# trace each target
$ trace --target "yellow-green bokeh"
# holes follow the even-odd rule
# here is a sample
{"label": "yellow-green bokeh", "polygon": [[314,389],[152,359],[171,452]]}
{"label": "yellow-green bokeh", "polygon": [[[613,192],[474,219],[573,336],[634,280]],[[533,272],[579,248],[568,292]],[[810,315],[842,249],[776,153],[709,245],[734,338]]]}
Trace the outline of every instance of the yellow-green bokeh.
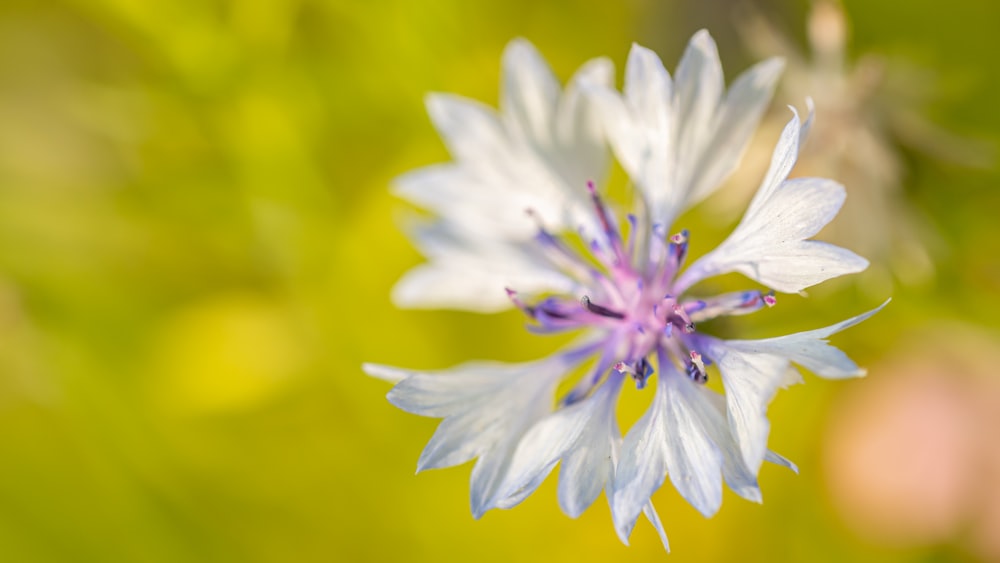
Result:
{"label": "yellow-green bokeh", "polygon": [[[510,38],[524,35],[537,45],[563,80],[587,58],[608,54],[620,70],[632,40],[656,48],[671,69],[692,32],[707,25],[717,37],[729,79],[752,62],[735,33],[735,2],[623,2],[255,0],[251,1],[9,0],[0,5],[0,561],[539,561],[664,560],[650,527],[640,521],[629,549],[617,542],[603,499],[577,521],[558,512],[553,478],[522,506],[473,521],[468,510],[468,466],[413,476],[416,459],[436,422],[401,413],[383,400],[388,385],[360,373],[364,360],[428,369],[476,358],[523,360],[547,354],[554,342],[524,333],[520,316],[396,310],[388,299],[393,282],[420,259],[396,225],[411,209],[387,192],[392,178],[412,168],[448,159],[422,108],[426,91],[449,91],[496,103],[501,49]],[[765,501],[760,507],[727,493],[720,515],[707,521],[666,486],[655,498],[674,548],[673,561],[937,561],[971,557],[960,540],[896,548],[857,536],[832,509],[821,460],[829,410],[846,388],[866,383],[808,380],[807,384],[781,393],[772,408],[772,446],[800,464],[801,475],[766,466],[760,475]],[[998,172],[940,162],[904,146],[906,196],[921,211],[942,241],[933,282],[888,288],[895,300],[887,311],[836,340],[859,361],[873,366],[914,328],[945,326],[944,319],[995,331],[1000,310],[1000,242]],[[930,120],[964,135],[1000,143],[1000,112],[996,104],[999,7],[975,0],[898,2],[847,2],[854,26],[853,51],[889,54],[930,70],[942,94],[926,108]],[[789,296],[773,314],[734,325],[747,337],[825,325],[877,304],[861,277],[817,288],[808,300]],[[807,3],[771,1],[760,7],[802,43]],[[708,209],[689,218],[712,241],[726,233]]]}

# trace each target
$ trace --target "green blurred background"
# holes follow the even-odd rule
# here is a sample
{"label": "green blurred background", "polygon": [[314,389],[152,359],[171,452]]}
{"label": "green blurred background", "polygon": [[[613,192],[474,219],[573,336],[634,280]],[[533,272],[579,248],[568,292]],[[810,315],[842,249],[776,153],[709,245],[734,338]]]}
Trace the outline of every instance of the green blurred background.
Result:
{"label": "green blurred background", "polygon": [[[515,35],[533,40],[563,80],[588,58],[608,54],[620,70],[632,40],[656,49],[672,70],[692,32],[707,26],[718,41],[729,80],[753,61],[737,31],[739,2],[422,1],[273,1],[5,0],[0,6],[0,561],[460,561],[665,560],[649,524],[639,522],[630,549],[617,542],[603,498],[576,522],[558,512],[553,478],[522,506],[473,521],[468,508],[468,466],[413,476],[416,459],[436,422],[399,412],[384,400],[387,384],[361,375],[363,360],[430,369],[474,358],[526,360],[550,352],[553,342],[526,334],[518,313],[494,315],[395,310],[388,298],[393,282],[420,259],[396,225],[409,209],[387,192],[392,178],[412,168],[448,159],[422,108],[425,91],[451,91],[496,104],[501,48]],[[972,460],[953,479],[955,515],[940,532],[883,533],[877,524],[918,495],[872,508],[849,500],[873,496],[839,462],[870,430],[891,424],[848,422],[866,388],[891,379],[906,389],[913,366],[939,365],[953,380],[992,389],[1000,307],[1000,200],[996,167],[959,164],[900,145],[905,200],[923,218],[935,273],[919,283],[887,282],[874,273],[829,283],[770,315],[739,322],[738,334],[761,336],[828,324],[893,297],[890,308],[835,341],[872,371],[867,380],[829,383],[807,375],[807,384],[780,393],[771,410],[773,448],[799,463],[799,477],[770,465],[760,473],[765,502],[759,507],[727,493],[720,515],[707,521],[666,486],[654,497],[671,540],[673,561],[901,561],[1000,560],[1000,493],[1000,420],[983,416],[967,423],[986,437],[961,451]],[[935,94],[919,109],[930,123],[986,146],[1000,142],[999,4],[980,0],[847,1],[853,32],[850,54],[873,53],[920,68]],[[808,2],[773,0],[755,7],[804,50]],[[687,220],[716,241],[737,217],[714,220],[710,207]],[[927,460],[951,459],[948,436],[928,450],[920,432],[899,455],[922,448]],[[917,409],[916,419],[940,428],[930,412]],[[891,223],[894,206],[868,221]],[[892,404],[892,392],[874,404]]]}

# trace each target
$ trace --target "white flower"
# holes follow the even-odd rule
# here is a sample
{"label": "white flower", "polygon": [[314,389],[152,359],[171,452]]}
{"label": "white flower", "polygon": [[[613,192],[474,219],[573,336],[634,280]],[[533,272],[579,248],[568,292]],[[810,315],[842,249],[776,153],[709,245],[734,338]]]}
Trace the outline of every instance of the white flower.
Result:
{"label": "white flower", "polygon": [[[742,498],[761,501],[756,475],[764,460],[795,469],[789,461],[767,450],[766,407],[779,388],[795,380],[794,363],[825,377],[861,376],[864,372],[824,339],[870,316],[874,311],[827,328],[759,341],[720,340],[700,332],[698,323],[718,316],[747,314],[776,303],[774,293],[755,289],[700,299],[686,296],[687,288],[710,276],[736,271],[776,291],[795,292],[830,278],[864,269],[868,262],[847,250],[808,239],[829,222],[843,204],[843,187],[825,178],[787,179],[808,126],[793,115],[775,149],[770,168],[742,221],[722,244],[683,270],[689,241],[687,230],[667,237],[669,221],[709,193],[734,169],[771,92],[780,64],[770,60],[743,73],[725,95],[715,44],[703,31],[693,37],[673,82],[654,53],[634,45],[627,64],[624,97],[610,89],[610,67],[603,61],[589,63],[563,92],[535,51],[523,41],[514,41],[504,54],[503,114],[454,98],[431,98],[431,114],[458,162],[416,172],[400,180],[399,192],[436,212],[437,222],[418,228],[414,236],[431,262],[408,274],[397,288],[396,299],[406,305],[445,305],[476,310],[499,310],[502,298],[528,314],[538,332],[582,331],[582,340],[556,355],[526,364],[470,363],[436,374],[365,364],[367,373],[397,382],[389,401],[409,412],[444,419],[420,458],[418,469],[452,466],[477,458],[472,475],[472,510],[476,518],[491,508],[510,508],[529,496],[559,464],[559,504],[569,516],[578,516],[605,490],[619,537],[626,541],[640,513],[645,513],[668,546],[650,497],[668,477],[682,496],[707,517],[719,510],[723,481]],[[592,182],[583,190],[583,177],[600,177],[604,167],[602,130],[637,187],[637,215],[628,217],[627,236]],[[632,379],[641,390],[657,371],[649,409],[622,439],[614,411],[625,380]],[[553,397],[560,380],[593,357],[584,377],[562,398]],[[714,371],[721,373],[724,396],[704,385]]]}

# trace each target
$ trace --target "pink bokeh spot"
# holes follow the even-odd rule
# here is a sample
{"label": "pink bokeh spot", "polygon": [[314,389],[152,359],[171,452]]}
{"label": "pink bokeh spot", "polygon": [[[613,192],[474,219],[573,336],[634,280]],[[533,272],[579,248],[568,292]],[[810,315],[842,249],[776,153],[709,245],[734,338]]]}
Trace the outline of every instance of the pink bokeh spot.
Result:
{"label": "pink bokeh spot", "polygon": [[888,363],[873,371],[877,374],[834,406],[826,441],[825,470],[832,501],[843,520],[858,536],[873,543],[903,547],[959,543],[986,560],[1000,559],[1000,441],[995,432],[1000,426],[1000,380],[992,373],[981,347],[978,355],[935,352],[925,344],[923,352],[915,351],[902,360]]}

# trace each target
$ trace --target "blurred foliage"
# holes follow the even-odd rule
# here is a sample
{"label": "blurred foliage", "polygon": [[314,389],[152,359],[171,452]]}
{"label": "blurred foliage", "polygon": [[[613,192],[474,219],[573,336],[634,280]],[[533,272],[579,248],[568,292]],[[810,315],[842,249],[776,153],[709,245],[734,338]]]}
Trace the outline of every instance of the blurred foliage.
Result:
{"label": "blurred foliage", "polygon": [[[517,313],[495,316],[394,310],[388,288],[419,257],[395,226],[406,207],[387,193],[391,178],[409,169],[448,158],[422,110],[424,92],[448,90],[495,104],[500,51],[514,35],[533,40],[563,79],[590,56],[610,55],[621,69],[631,40],[657,48],[670,68],[693,30],[708,26],[719,41],[729,79],[750,62],[735,36],[731,3],[516,1],[269,1],[7,0],[0,7],[0,376],[0,558],[4,561],[306,561],[664,559],[651,528],[640,523],[629,549],[617,543],[603,499],[576,522],[558,513],[553,478],[522,506],[473,521],[468,512],[467,467],[411,476],[418,454],[435,423],[399,412],[384,401],[385,384],[360,374],[363,360],[430,368],[474,358],[529,359],[549,352],[552,342],[525,334]],[[756,506],[728,494],[720,516],[705,521],[667,486],[656,496],[677,560],[925,561],[967,557],[959,543],[893,549],[853,536],[830,508],[819,461],[825,414],[845,387],[866,384],[813,381],[780,394],[772,409],[773,447],[800,464],[800,477],[769,466],[760,475],[766,504]],[[907,153],[907,195],[945,238],[933,283],[894,290],[892,307],[836,341],[860,361],[872,363],[912,326],[929,326],[944,318],[995,328],[1000,311],[1000,244],[997,170],[968,169]],[[999,74],[994,73],[1000,5],[975,0],[892,2],[848,2],[857,51],[891,54],[932,70],[943,92],[928,109],[929,119],[960,134],[1000,143]],[[739,321],[740,334],[763,335],[822,325],[874,305],[862,276],[817,287],[810,299],[786,298],[771,316]],[[807,4],[774,2],[760,6],[794,37],[801,38]],[[689,218],[710,239],[726,233],[704,210]]]}

